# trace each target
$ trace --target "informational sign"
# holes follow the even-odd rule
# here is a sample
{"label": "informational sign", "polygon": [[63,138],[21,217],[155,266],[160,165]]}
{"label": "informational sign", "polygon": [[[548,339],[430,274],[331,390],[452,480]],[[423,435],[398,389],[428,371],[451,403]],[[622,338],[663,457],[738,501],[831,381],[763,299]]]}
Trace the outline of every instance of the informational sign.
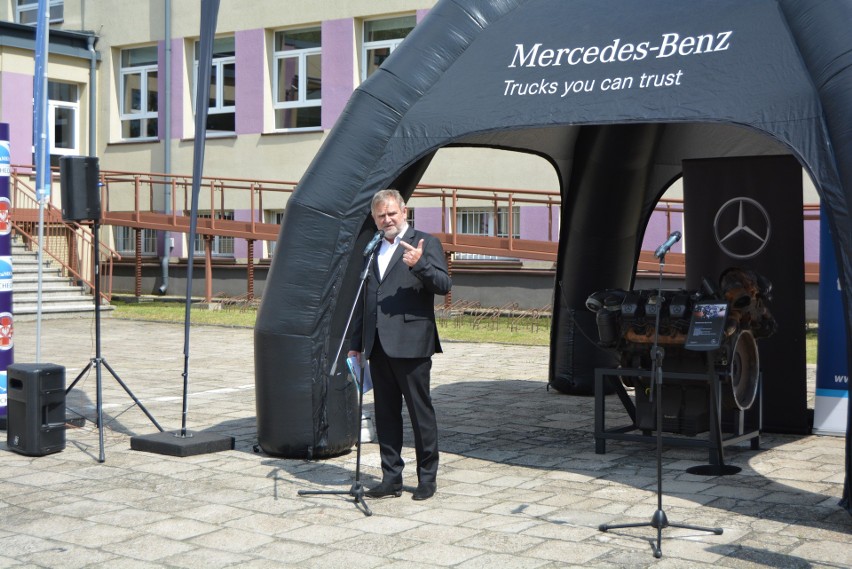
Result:
{"label": "informational sign", "polygon": [[819,292],[817,368],[813,433],[845,435],[847,427],[849,388],[847,350],[842,293],[838,273],[834,248],[828,223],[824,211],[821,211],[820,238],[820,277]]}
{"label": "informational sign", "polygon": [[9,127],[8,123],[0,123],[0,425],[5,425],[7,418],[7,367],[14,362],[13,353],[14,344],[13,339],[14,325],[12,311],[12,271],[11,238],[12,222],[11,218],[9,178],[10,174],[10,158]]}
{"label": "informational sign", "polygon": [[727,303],[699,303],[694,306],[690,326],[685,345],[686,349],[697,351],[711,351],[719,348],[723,339],[728,307]]}

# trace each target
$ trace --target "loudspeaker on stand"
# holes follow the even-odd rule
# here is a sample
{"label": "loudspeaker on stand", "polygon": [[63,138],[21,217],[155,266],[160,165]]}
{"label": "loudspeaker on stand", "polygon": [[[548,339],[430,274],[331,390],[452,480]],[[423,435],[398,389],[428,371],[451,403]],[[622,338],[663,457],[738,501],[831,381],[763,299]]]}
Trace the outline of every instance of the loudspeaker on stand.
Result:
{"label": "loudspeaker on stand", "polygon": [[63,219],[67,221],[99,220],[101,215],[101,203],[99,187],[99,161],[97,157],[89,156],[63,156],[60,160],[61,211]]}

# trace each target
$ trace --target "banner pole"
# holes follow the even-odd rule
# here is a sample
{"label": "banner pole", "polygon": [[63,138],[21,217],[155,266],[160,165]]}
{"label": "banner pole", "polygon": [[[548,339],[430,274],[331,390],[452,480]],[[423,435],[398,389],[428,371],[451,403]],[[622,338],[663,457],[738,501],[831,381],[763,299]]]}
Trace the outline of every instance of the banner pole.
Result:
{"label": "banner pole", "polygon": [[49,12],[47,8],[47,0],[38,0],[34,86],[34,107],[35,134],[37,141],[35,149],[36,193],[39,205],[38,231],[37,235],[38,245],[36,318],[36,339],[35,360],[37,364],[41,361],[41,331],[42,309],[43,275],[44,208],[50,194],[50,163],[48,139],[47,68],[49,37]]}
{"label": "banner pole", "polygon": [[219,6],[219,0],[201,0],[201,29],[198,58],[198,70],[194,143],[193,162],[192,197],[188,243],[188,259],[184,329],[184,355],[182,417],[180,430],[172,433],[165,432],[149,435],[131,437],[131,449],[142,450],[175,456],[186,456],[234,449],[235,437],[203,431],[190,433],[187,429],[189,374],[189,352],[192,280],[195,239],[197,228],[198,195],[200,191],[206,133],[207,104],[210,86],[213,45]]}

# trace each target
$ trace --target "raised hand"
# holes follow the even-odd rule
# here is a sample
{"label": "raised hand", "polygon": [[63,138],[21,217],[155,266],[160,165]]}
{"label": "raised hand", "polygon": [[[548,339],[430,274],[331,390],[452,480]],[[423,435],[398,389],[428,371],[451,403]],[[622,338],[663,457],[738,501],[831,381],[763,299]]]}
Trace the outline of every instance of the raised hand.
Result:
{"label": "raised hand", "polygon": [[403,255],[403,261],[407,266],[412,267],[418,263],[423,253],[424,239],[421,238],[416,248],[406,242],[401,240],[400,243],[406,250]]}

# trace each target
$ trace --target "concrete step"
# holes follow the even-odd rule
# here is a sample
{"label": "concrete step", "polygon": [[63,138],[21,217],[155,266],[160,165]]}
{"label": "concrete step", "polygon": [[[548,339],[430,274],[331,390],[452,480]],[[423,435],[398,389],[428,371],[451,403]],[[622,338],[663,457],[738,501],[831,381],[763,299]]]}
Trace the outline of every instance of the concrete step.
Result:
{"label": "concrete step", "polygon": [[[45,291],[54,292],[58,290],[64,291],[68,291],[70,286],[66,278],[61,277],[58,279],[42,280],[41,286],[41,290]],[[17,293],[37,292],[38,288],[38,280],[28,281],[17,281],[12,279],[13,290]],[[83,294],[83,290],[79,287],[73,287],[73,290],[79,291],[80,294]]]}
{"label": "concrete step", "polygon": [[[48,291],[43,290],[41,295],[43,303],[50,302],[54,303],[59,302],[64,302],[73,303],[80,302],[93,303],[93,297],[88,295],[84,295],[79,291],[58,290]],[[23,304],[31,302],[36,302],[38,299],[38,292],[30,292],[22,293],[17,291],[13,291],[13,303]]]}
{"label": "concrete step", "polygon": [[[26,254],[13,254],[12,259],[13,271],[25,273],[38,272],[39,268],[38,260],[34,253],[28,253]],[[52,261],[49,257],[44,257],[42,264],[42,273],[61,273],[61,267],[56,263]]]}
{"label": "concrete step", "polygon": [[[21,263],[13,259],[13,274],[37,274],[39,270],[37,262],[29,263]],[[41,271],[44,274],[61,274],[60,268],[46,264]]]}
{"label": "concrete step", "polygon": [[[94,313],[94,304],[85,307],[67,304],[61,304],[54,306],[42,304],[42,318],[46,319],[84,317],[88,317]],[[15,321],[32,321],[37,319],[37,308],[34,304],[20,307],[13,307]],[[114,307],[110,305],[101,305],[101,317],[107,317],[111,316]]]}
{"label": "concrete step", "polygon": [[[35,320],[39,312],[38,299],[39,278],[41,281],[41,317],[46,318],[79,317],[95,311],[94,297],[81,286],[75,284],[74,280],[62,275],[61,269],[47,256],[43,254],[41,271],[38,262],[38,252],[27,248],[19,241],[13,241],[12,251],[13,277],[13,311],[17,321]],[[114,308],[106,304],[101,304],[102,315],[108,315]]]}
{"label": "concrete step", "polygon": [[[13,261],[16,267],[38,267],[38,261],[37,257],[33,254],[27,253],[21,253],[17,254],[13,252]],[[46,265],[50,264],[49,259],[44,259],[44,264]]]}
{"label": "concrete step", "polygon": [[[54,301],[46,301],[42,303],[42,310],[48,310],[67,309],[77,311],[94,311],[94,305],[91,301],[87,302],[83,302],[74,300],[65,299]],[[35,312],[36,307],[34,303],[24,303],[19,305],[13,301],[13,305],[15,306],[17,315],[19,309],[24,312]],[[106,307],[111,305],[102,305],[101,308],[103,309]]]}
{"label": "concrete step", "polygon": [[[38,284],[38,273],[24,274],[15,274],[13,268],[13,286],[16,287],[20,284],[25,285],[33,283]],[[73,286],[69,278],[59,275],[42,274],[42,283],[49,283],[54,284],[63,283],[70,287]]]}

